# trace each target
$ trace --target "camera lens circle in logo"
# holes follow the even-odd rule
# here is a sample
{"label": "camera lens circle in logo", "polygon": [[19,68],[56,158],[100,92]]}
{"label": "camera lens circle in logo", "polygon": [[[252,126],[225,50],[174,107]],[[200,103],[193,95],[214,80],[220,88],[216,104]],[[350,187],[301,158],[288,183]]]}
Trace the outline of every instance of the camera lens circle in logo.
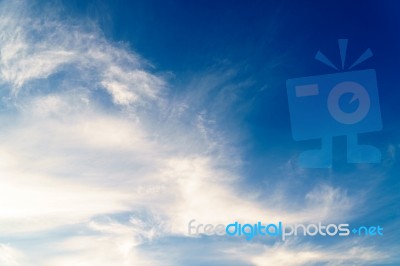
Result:
{"label": "camera lens circle in logo", "polygon": [[[329,93],[328,100],[328,108],[329,112],[334,119],[339,122],[343,124],[354,124],[362,120],[368,114],[370,107],[370,98],[365,88],[358,83],[349,81],[338,83]],[[345,112],[341,109],[339,105],[339,101],[342,95],[347,93],[353,94],[351,101],[358,100],[359,102],[358,108],[353,112],[349,113]]]}

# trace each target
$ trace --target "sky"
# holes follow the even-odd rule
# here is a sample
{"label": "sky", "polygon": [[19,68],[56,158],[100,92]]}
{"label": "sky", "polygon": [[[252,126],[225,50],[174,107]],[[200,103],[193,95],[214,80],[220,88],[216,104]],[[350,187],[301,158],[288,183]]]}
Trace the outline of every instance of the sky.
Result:
{"label": "sky", "polygon": [[[225,1],[147,1],[107,0],[37,1],[0,1],[0,266],[12,266],[195,265],[265,266],[270,265],[400,265],[400,160],[399,88],[400,32],[399,2],[395,1]],[[308,168],[298,163],[301,152],[321,146],[321,138],[298,141],[293,138],[293,113],[289,107],[287,80],[349,71],[348,67],[369,47],[374,55],[351,70],[375,69],[382,124],[381,130],[359,134],[359,143],[375,146],[381,153],[380,163],[347,163],[345,134],[333,137],[332,164],[330,168]],[[260,221],[267,223],[304,224],[323,222],[359,226],[380,226],[384,228],[383,236],[290,237],[284,241],[269,237],[256,237],[249,241],[242,237],[194,235],[188,234],[188,224],[192,219],[204,224],[256,223]],[[348,39],[345,69],[335,70],[313,58],[319,50],[338,67],[341,61],[338,39]],[[310,117],[318,117],[322,110],[311,109]]]}

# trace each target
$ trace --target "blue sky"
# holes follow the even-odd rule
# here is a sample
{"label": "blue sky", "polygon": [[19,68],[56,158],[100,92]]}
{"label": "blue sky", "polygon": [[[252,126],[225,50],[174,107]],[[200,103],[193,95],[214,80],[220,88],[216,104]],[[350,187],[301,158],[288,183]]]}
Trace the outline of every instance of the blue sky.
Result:
{"label": "blue sky", "polygon": [[[397,1],[309,1],[302,3],[291,1],[130,1],[47,1],[0,1],[0,123],[0,266],[51,265],[241,265],[399,265],[400,208],[399,155],[400,145],[398,115],[398,63],[400,59],[400,21]],[[346,140],[344,136],[335,137],[333,143],[333,167],[325,169],[304,168],[297,164],[300,152],[320,146],[320,140],[293,141],[286,86],[286,79],[328,74],[337,72],[313,58],[319,49],[336,65],[340,65],[338,39],[348,39],[347,62],[354,62],[368,47],[375,55],[354,70],[376,69],[383,127],[382,131],[360,134],[360,143],[377,146],[383,155],[379,164],[350,164],[346,162]],[[385,235],[377,237],[294,237],[285,241],[257,237],[251,241],[225,236],[188,236],[188,222],[193,219],[200,223],[263,222],[306,223],[346,223],[356,226],[383,226]]]}

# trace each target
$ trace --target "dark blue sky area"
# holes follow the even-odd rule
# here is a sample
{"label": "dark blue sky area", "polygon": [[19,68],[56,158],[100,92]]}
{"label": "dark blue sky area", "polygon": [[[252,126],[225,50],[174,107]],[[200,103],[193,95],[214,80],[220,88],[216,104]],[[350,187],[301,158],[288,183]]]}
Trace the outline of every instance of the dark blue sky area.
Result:
{"label": "dark blue sky area", "polygon": [[[319,49],[339,67],[340,61],[337,39],[342,38],[349,39],[347,58],[347,67],[356,60],[367,48],[371,48],[375,56],[354,69],[375,68],[377,73],[384,127],[383,135],[390,137],[396,133],[399,92],[398,67],[400,60],[400,19],[398,12],[400,5],[399,1],[223,1],[88,1],[76,1],[65,1],[68,11],[92,17],[99,21],[106,35],[114,40],[127,42],[136,51],[155,65],[156,71],[172,71],[175,77],[172,83],[180,84],[193,74],[221,68],[225,69],[232,68],[238,71],[235,82],[252,80],[242,100],[246,102],[246,97],[253,99],[251,108],[242,118],[241,122],[249,133],[250,152],[251,162],[258,157],[262,162],[264,154],[278,151],[291,153],[293,149],[303,149],[305,144],[291,140],[290,126],[285,83],[290,78],[331,73],[336,71],[313,59]],[[394,140],[393,138],[375,140],[384,147]],[[171,86],[172,90],[179,90],[181,86]]]}
{"label": "dark blue sky area", "polygon": [[[313,59],[316,52],[321,49],[337,66],[340,61],[337,38],[348,38],[347,66],[355,61],[362,52],[369,47],[373,51],[374,57],[360,65],[357,69],[373,68],[377,71],[384,123],[389,129],[394,122],[391,118],[399,96],[397,75],[400,58],[399,41],[400,27],[400,17],[396,14],[400,7],[400,2],[394,1],[238,1],[120,1],[68,1],[65,5],[77,14],[89,15],[99,21],[102,28],[108,36],[116,41],[128,42],[134,50],[154,64],[157,71],[173,71],[176,83],[188,77],[187,73],[203,72],[214,68],[233,68],[238,71],[237,81],[251,79],[248,96],[253,97],[257,92],[256,99],[252,104],[252,111],[247,114],[244,120],[258,148],[256,151],[263,153],[264,149],[282,148],[282,143],[287,143],[290,133],[285,83],[288,78],[331,73],[336,71]],[[257,93],[259,88],[267,88],[261,93]],[[171,88],[179,89],[178,85]]]}
{"label": "dark blue sky area", "polygon": [[[295,50],[295,55],[305,57],[323,45],[329,53],[329,48],[336,50],[336,44],[331,41],[340,38],[348,38],[356,41],[350,48],[356,49],[366,43],[373,48],[385,47],[385,52],[394,51],[398,44],[399,25],[400,21],[397,15],[400,4],[396,1],[318,1],[246,1],[121,1],[68,1],[67,5],[76,12],[88,14],[99,19],[104,29],[113,39],[129,42],[136,51],[157,65],[160,69],[179,70],[196,69],[196,67],[206,67],[220,60],[228,59],[234,62],[242,61],[250,64],[255,68],[262,70],[269,58]],[[108,13],[107,17],[101,16]]]}

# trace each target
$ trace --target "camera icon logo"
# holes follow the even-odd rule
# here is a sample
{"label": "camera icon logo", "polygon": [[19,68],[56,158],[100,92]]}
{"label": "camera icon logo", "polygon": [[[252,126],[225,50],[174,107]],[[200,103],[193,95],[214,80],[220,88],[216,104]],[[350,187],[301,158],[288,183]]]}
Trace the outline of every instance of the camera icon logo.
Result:
{"label": "camera icon logo", "polygon": [[[358,134],[362,133],[378,131],[382,129],[382,125],[375,69],[366,69],[368,70],[349,71],[323,75],[305,77],[287,80],[287,90],[291,123],[293,139],[298,141],[316,139],[322,139],[322,149],[305,151],[300,155],[299,162],[302,167],[311,168],[327,168],[332,166],[332,137],[337,136],[347,135],[347,163],[378,163],[382,160],[380,151],[374,146],[358,144]],[[345,64],[345,58],[347,46],[347,40],[339,39],[339,45],[343,71]],[[371,50],[367,49],[349,68],[349,70],[372,56]],[[339,70],[328,58],[319,51],[314,58],[335,69]]]}

